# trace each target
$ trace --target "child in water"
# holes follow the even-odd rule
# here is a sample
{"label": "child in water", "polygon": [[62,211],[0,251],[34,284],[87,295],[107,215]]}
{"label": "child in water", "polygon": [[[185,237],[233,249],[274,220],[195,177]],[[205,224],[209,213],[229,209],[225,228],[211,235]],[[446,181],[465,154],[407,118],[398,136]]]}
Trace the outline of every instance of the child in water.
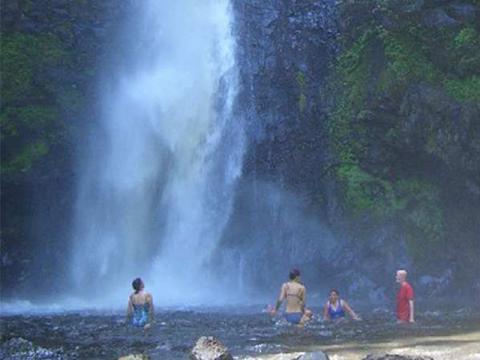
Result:
{"label": "child in water", "polygon": [[153,322],[154,316],[153,299],[150,293],[144,291],[144,283],[140,278],[136,278],[132,283],[132,286],[135,292],[130,295],[128,304],[127,313],[127,322],[131,322],[132,325],[136,327],[142,327],[146,330],[150,328]]}
{"label": "child in water", "polygon": [[325,320],[329,320],[340,321],[345,319],[345,311],[355,320],[361,320],[360,318],[353,310],[345,300],[340,299],[339,293],[336,289],[332,289],[330,292],[329,298],[327,302],[324,307],[324,311],[323,315]]}

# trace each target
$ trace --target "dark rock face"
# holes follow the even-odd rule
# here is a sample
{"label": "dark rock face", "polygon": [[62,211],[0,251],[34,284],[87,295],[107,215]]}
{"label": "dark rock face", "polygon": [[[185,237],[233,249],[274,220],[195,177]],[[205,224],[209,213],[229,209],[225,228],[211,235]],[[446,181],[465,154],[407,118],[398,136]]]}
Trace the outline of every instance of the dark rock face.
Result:
{"label": "dark rock face", "polygon": [[233,358],[226,347],[217,339],[213,337],[202,337],[197,340],[195,345],[190,354],[190,359],[195,360],[233,360]]}
{"label": "dark rock face", "polygon": [[[476,119],[480,119],[480,108],[477,104],[471,103],[463,104],[452,99],[441,89],[424,84],[418,84],[410,87],[406,92],[400,106],[400,115],[404,120],[401,124],[401,137],[407,146],[424,147],[424,151],[429,153],[438,158],[452,170],[471,174],[470,180],[474,181],[475,174],[480,174],[480,163],[477,159],[480,155],[480,144],[476,136],[479,132],[479,125]],[[424,141],[430,135],[429,142]]]}
{"label": "dark rock face", "polygon": [[246,263],[244,275],[265,289],[283,278],[287,268],[295,264],[303,265],[306,274],[317,273],[319,264],[326,260],[331,252],[331,246],[321,248],[332,239],[326,225],[318,221],[328,208],[325,195],[329,188],[326,182],[326,170],[322,165],[326,163],[329,155],[324,146],[326,134],[325,128],[327,95],[324,88],[329,69],[338,49],[336,39],[338,34],[334,1],[261,1],[250,0],[234,3],[238,63],[241,79],[241,86],[238,102],[239,108],[246,118],[248,136],[250,143],[244,162],[244,175],[237,194],[236,205],[224,237],[224,246],[232,252],[248,253],[253,248],[262,259],[253,254]]}
{"label": "dark rock face", "polygon": [[457,26],[460,24],[456,20],[449,16],[447,14],[443,9],[439,8],[425,12],[424,18],[424,22],[427,27],[440,28]]}

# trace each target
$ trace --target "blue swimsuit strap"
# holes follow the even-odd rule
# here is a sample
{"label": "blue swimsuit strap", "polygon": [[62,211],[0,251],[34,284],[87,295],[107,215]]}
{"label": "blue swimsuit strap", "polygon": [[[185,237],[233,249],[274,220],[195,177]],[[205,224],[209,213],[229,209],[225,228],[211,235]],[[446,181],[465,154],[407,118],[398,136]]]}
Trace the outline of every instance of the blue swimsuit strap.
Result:
{"label": "blue swimsuit strap", "polygon": [[338,312],[343,311],[343,307],[342,300],[340,299],[338,299],[337,305],[334,309],[332,304],[329,300],[329,309],[331,309],[333,313],[334,312]]}
{"label": "blue swimsuit strap", "polygon": [[133,307],[135,308],[144,307],[147,311],[148,307],[148,303],[146,300],[144,303],[140,304],[135,304],[133,300],[133,296],[136,294],[132,294],[130,298],[130,300],[132,304]]}

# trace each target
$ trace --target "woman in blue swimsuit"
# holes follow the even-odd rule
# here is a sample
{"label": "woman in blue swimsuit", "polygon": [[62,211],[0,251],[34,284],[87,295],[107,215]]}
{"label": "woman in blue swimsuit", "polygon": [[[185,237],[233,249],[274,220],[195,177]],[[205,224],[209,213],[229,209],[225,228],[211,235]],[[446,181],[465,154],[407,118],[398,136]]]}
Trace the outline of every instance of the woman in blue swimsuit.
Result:
{"label": "woman in blue swimsuit", "polygon": [[337,321],[342,320],[346,317],[346,312],[355,320],[361,320],[360,318],[353,310],[345,300],[340,299],[339,293],[335,288],[330,291],[329,299],[324,307],[324,311],[323,315],[325,320],[330,320]]}
{"label": "woman in blue swimsuit", "polygon": [[139,277],[132,282],[132,286],[135,292],[131,294],[129,298],[127,313],[127,321],[132,323],[131,324],[136,327],[143,327],[146,331],[146,329],[150,328],[154,318],[153,299],[149,293],[144,291],[144,285],[143,281]]}

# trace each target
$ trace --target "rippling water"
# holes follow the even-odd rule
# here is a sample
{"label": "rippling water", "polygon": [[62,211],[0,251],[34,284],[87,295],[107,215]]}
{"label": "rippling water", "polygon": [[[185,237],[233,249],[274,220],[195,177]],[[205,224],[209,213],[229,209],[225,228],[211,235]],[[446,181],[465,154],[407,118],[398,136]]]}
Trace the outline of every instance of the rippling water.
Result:
{"label": "rippling water", "polygon": [[272,319],[258,308],[246,308],[238,309],[220,308],[199,311],[158,310],[156,316],[156,324],[148,333],[125,326],[123,313],[117,312],[106,313],[90,312],[38,315],[10,315],[2,317],[1,337],[2,343],[11,338],[21,337],[48,349],[62,348],[65,358],[94,359],[115,359],[120,356],[135,353],[146,353],[154,359],[186,359],[189,351],[197,338],[204,335],[211,335],[217,337],[228,346],[233,355],[240,358],[265,354],[306,350],[314,346],[328,346],[350,342],[367,344],[372,342],[385,340],[480,331],[480,311],[469,309],[463,309],[444,312],[426,312],[418,314],[416,323],[407,327],[395,324],[393,313],[383,309],[377,309],[363,316],[363,321],[338,324],[325,323],[317,316],[304,330],[289,325],[281,318]]}

